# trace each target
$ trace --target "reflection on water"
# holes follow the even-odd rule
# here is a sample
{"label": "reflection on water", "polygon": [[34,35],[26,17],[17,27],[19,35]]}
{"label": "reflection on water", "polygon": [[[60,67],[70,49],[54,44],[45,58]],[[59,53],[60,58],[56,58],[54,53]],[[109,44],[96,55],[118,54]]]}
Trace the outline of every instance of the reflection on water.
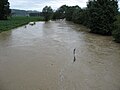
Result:
{"label": "reflection on water", "polygon": [[[0,90],[120,90],[120,45],[113,42],[111,37],[106,36],[102,36],[88,33],[86,28],[82,26],[74,24],[70,22],[62,21],[52,21],[47,23],[41,22],[37,22],[34,26],[28,25],[24,26],[10,31],[4,32],[0,34]],[[73,52],[76,47],[75,56]],[[75,58],[75,62],[73,63],[74,58]]]}

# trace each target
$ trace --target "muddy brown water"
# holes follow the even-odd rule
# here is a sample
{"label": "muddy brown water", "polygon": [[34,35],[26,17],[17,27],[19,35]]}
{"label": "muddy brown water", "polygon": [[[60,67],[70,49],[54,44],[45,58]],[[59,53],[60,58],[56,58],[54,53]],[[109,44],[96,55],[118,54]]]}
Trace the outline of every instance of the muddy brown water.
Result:
{"label": "muddy brown water", "polygon": [[[29,25],[25,26],[6,32],[0,33],[0,90],[120,90],[120,45],[112,41],[112,37],[104,36],[97,35],[88,33],[85,27],[68,22],[64,21],[52,21],[47,23],[42,22],[38,22],[32,26]],[[75,47],[76,49],[75,53],[74,51]],[[75,57],[75,63],[73,61]]]}

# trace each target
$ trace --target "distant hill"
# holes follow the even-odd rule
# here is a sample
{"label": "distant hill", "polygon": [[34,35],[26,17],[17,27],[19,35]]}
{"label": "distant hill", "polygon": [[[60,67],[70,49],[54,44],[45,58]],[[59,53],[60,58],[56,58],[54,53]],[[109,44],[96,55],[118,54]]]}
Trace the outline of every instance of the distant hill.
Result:
{"label": "distant hill", "polygon": [[12,9],[11,11],[13,16],[28,16],[28,12],[24,10]]}
{"label": "distant hill", "polygon": [[15,16],[29,16],[30,13],[41,13],[38,11],[26,10],[13,9],[11,9],[12,15]]}

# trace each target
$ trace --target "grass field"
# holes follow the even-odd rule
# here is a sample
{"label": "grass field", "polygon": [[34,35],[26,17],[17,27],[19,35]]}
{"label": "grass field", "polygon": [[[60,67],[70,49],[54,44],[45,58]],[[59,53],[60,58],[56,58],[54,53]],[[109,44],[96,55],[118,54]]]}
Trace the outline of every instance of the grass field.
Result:
{"label": "grass field", "polygon": [[0,32],[10,30],[17,27],[21,26],[33,21],[41,21],[45,20],[41,17],[11,17],[13,18],[9,18],[8,20],[1,20],[0,23]]}

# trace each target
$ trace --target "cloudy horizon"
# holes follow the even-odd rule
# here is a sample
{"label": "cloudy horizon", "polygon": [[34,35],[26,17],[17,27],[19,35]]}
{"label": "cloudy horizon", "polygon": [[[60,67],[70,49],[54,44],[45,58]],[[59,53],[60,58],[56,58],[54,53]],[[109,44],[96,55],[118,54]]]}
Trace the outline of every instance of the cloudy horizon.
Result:
{"label": "cloudy horizon", "polygon": [[81,8],[86,7],[86,2],[89,0],[83,0],[85,1],[81,0],[68,0],[70,1],[66,0],[62,1],[64,0],[43,0],[45,1],[41,0],[22,0],[18,1],[12,0],[8,0],[10,3],[10,8],[13,9],[29,10],[34,10],[41,11],[47,4],[47,6],[51,6],[53,8],[51,9],[56,9],[63,5],[74,6],[75,5],[79,5]]}
{"label": "cloudy horizon", "polygon": [[73,6],[77,5],[81,7],[82,8],[86,7],[86,4],[88,0],[63,0],[65,1],[61,0],[43,0],[45,1],[41,0],[22,0],[18,1],[12,0],[8,0],[10,3],[10,8],[13,9],[28,10],[33,10],[42,11],[43,8],[47,5],[47,6],[51,6],[53,10],[54,8],[55,10],[61,6],[64,5]]}

